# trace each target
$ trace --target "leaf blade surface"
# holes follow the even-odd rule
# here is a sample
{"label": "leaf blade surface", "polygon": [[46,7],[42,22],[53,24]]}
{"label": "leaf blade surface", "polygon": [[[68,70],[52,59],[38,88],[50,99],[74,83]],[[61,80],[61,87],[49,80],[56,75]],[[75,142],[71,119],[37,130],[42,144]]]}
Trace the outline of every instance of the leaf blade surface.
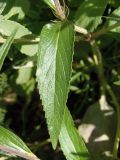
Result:
{"label": "leaf blade surface", "polygon": [[61,124],[63,119],[63,115],[66,104],[68,94],[70,77],[71,77],[71,68],[73,53],[74,32],[74,28],[72,24],[69,22],[58,22],[54,24],[49,24],[44,27],[41,33],[40,37],[41,37],[38,54],[37,78],[39,89],[40,94],[44,108],[46,116],[49,131],[53,146],[55,148],[57,144],[57,140],[58,140],[61,127]]}

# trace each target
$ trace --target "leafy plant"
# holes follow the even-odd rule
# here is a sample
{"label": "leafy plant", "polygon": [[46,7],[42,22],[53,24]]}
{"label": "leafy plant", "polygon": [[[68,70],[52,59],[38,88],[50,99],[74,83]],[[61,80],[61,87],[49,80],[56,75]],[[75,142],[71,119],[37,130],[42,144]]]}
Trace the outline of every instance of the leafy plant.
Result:
{"label": "leafy plant", "polygon": [[[31,144],[29,149],[21,139],[13,133],[5,128],[10,126],[7,120],[9,120],[9,110],[5,109],[5,113],[3,115],[3,110],[0,110],[0,115],[4,117],[0,121],[5,127],[0,126],[0,150],[8,153],[12,155],[16,155],[26,159],[35,160],[39,159],[29,150],[38,151],[39,147],[51,142],[54,150],[58,147],[62,150],[67,160],[84,160],[95,159],[100,157],[105,158],[117,159],[119,157],[118,153],[120,136],[120,131],[119,127],[120,121],[120,107],[118,98],[114,91],[114,84],[119,85],[119,69],[114,68],[114,62],[110,60],[111,66],[111,71],[106,59],[111,57],[110,56],[104,55],[100,52],[113,52],[113,49],[105,49],[110,45],[115,48],[118,43],[119,45],[120,23],[120,19],[119,15],[120,9],[119,2],[116,0],[111,1],[107,0],[102,1],[91,0],[83,1],[69,0],[65,1],[53,0],[36,1],[34,2],[30,0],[15,0],[7,1],[0,1],[0,41],[1,45],[0,52],[0,68],[2,72],[8,76],[8,89],[5,95],[0,97],[1,104],[13,104],[18,105],[18,101],[22,106],[22,110],[19,116],[21,117],[20,122],[22,122],[22,135],[28,142],[35,133],[40,134],[41,123],[32,112],[34,112],[34,108],[29,108],[32,103],[32,95],[36,90],[35,82],[37,79],[37,84],[45,115],[50,138],[39,144],[37,139],[37,144]],[[80,104],[82,107],[73,109],[73,116],[80,113],[83,117],[87,117],[84,114],[88,108],[84,108],[84,106],[96,103],[99,108],[100,116],[102,111],[104,119],[110,110],[115,110],[117,117],[115,135],[111,144],[112,148],[107,155],[105,150],[105,155],[100,151],[98,156],[90,149],[84,136],[84,140],[76,128],[72,117],[68,108],[69,104],[69,96],[73,93],[81,99],[76,105]],[[28,124],[32,124],[34,129],[27,130]],[[110,81],[107,75],[108,70],[113,79]],[[35,121],[38,124],[33,125],[30,113]],[[107,125],[111,123],[106,123],[104,128],[109,128]],[[113,105],[112,109],[111,108],[107,101]],[[89,110],[90,114],[95,111],[99,112],[94,109],[94,111]],[[87,123],[91,122],[91,116],[90,116]],[[4,85],[1,84],[2,90],[4,90]],[[97,121],[95,116],[92,121]],[[107,100],[107,97],[110,97],[111,101]],[[107,129],[101,132],[107,133]],[[115,39],[116,44],[112,45]],[[84,119],[81,125],[84,126]],[[99,126],[97,132],[99,133],[100,129]],[[102,97],[104,97],[104,101],[101,101]],[[86,125],[86,130],[89,129]]]}

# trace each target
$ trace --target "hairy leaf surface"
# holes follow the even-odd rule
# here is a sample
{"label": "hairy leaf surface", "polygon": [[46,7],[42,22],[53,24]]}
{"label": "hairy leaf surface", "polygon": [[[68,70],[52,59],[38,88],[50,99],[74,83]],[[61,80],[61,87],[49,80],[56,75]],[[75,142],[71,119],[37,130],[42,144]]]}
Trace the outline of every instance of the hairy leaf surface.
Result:
{"label": "hairy leaf surface", "polygon": [[53,146],[55,148],[57,144],[57,140],[58,140],[64,113],[65,108],[68,94],[70,77],[71,77],[71,66],[73,54],[74,31],[74,29],[73,25],[69,22],[55,22],[57,23],[48,24],[44,27],[41,33],[40,38],[41,38],[39,47],[38,56],[37,78],[39,89],[40,94],[44,108],[47,120],[48,126],[49,131]]}
{"label": "hairy leaf surface", "polygon": [[85,0],[80,6],[77,12],[76,13],[75,18],[74,22],[75,20],[76,25],[86,28],[90,31],[92,31],[99,25],[101,21],[101,17],[103,14],[108,2],[108,0]]}
{"label": "hairy leaf surface", "polygon": [[89,160],[89,154],[87,149],[82,138],[79,135],[74,125],[74,123],[71,116],[69,111],[66,106],[66,108],[65,109],[63,122],[62,125],[59,139],[61,146],[62,149],[67,159],[68,160]]}

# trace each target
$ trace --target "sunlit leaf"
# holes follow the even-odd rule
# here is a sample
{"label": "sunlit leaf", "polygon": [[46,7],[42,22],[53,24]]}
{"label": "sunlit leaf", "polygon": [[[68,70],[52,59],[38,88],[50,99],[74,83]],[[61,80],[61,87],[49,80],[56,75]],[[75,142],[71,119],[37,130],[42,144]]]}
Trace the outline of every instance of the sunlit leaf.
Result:
{"label": "sunlit leaf", "polygon": [[59,136],[60,131],[64,113],[64,111],[68,95],[70,76],[71,78],[71,68],[73,53],[74,32],[74,28],[72,24],[69,22],[57,22],[55,23],[47,24],[43,29],[40,36],[40,42],[38,54],[38,58],[37,77],[38,85],[40,94],[44,108],[48,125],[48,128],[52,142],[54,148],[56,147]]}
{"label": "sunlit leaf", "polygon": [[93,31],[100,23],[101,21],[101,17],[103,14],[107,5],[108,1],[109,0],[85,0],[80,6],[77,12],[76,13],[75,18],[74,22],[75,20],[76,25],[83,27],[89,30],[89,31]]}
{"label": "sunlit leaf", "polygon": [[66,106],[66,108],[65,109],[63,122],[62,125],[60,135],[59,142],[60,140],[61,147],[67,159],[68,160],[89,160],[90,156],[86,147],[83,140],[79,135],[74,125],[74,123],[71,116],[69,111]]}
{"label": "sunlit leaf", "polygon": [[2,13],[5,8],[7,2],[5,1],[7,0],[0,0],[0,15]]}
{"label": "sunlit leaf", "polygon": [[18,29],[16,35],[15,34],[15,39],[17,39],[26,35],[28,35],[32,34],[29,30],[22,25],[14,21],[8,20],[4,20],[3,17],[0,17],[0,33],[5,36],[10,36],[10,35],[14,30],[16,27]]}

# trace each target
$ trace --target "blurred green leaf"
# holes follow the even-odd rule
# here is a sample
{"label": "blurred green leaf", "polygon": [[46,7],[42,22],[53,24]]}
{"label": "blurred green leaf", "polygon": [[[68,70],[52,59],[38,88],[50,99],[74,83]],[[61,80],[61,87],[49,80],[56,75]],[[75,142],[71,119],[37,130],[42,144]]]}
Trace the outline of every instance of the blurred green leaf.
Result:
{"label": "blurred green leaf", "polygon": [[28,12],[30,8],[30,4],[29,0],[16,0],[13,5],[9,12],[4,16],[6,20],[7,19],[8,19],[15,15],[19,16],[18,17],[18,19],[23,19],[24,18],[26,13]]}
{"label": "blurred green leaf", "polygon": [[5,59],[12,44],[15,37],[15,35],[17,31],[17,29],[15,29],[11,35],[6,41],[0,48],[0,71],[2,67]]}
{"label": "blurred green leaf", "polygon": [[4,36],[10,36],[10,35],[16,27],[18,29],[16,35],[15,34],[15,39],[17,39],[26,35],[28,35],[32,34],[29,30],[22,25],[14,21],[8,20],[4,20],[3,17],[0,17],[0,33]]}
{"label": "blurred green leaf", "polygon": [[103,14],[107,5],[108,1],[109,0],[85,0],[80,6],[76,13],[75,18],[74,20],[76,25],[80,26],[87,29],[92,32],[101,22],[101,17]]}
{"label": "blurred green leaf", "polygon": [[6,6],[6,2],[7,4],[6,0],[0,0],[0,15],[2,13]]}
{"label": "blurred green leaf", "polygon": [[[114,10],[110,16],[110,19],[106,22],[105,27],[110,26],[118,22],[119,20],[120,22],[120,7],[118,7],[118,8]],[[120,33],[120,27],[117,27],[114,29],[110,31],[117,33]]]}
{"label": "blurred green leaf", "polygon": [[15,45],[18,49],[19,51],[20,49],[20,52],[28,56],[35,56],[33,55],[37,54],[38,48],[38,43],[34,43],[32,44],[19,44]]}
{"label": "blurred green leaf", "polygon": [[[0,22],[0,33],[4,36],[10,36],[10,35],[16,27],[18,28],[17,32],[15,36],[15,39],[19,39],[19,38],[23,37],[23,41],[25,41],[26,38],[27,40],[27,36],[25,39],[25,36],[30,35],[28,36],[32,35],[32,32],[30,31],[22,25],[14,21],[8,20],[4,20],[3,17],[1,17]],[[20,52],[29,56],[32,56],[36,54],[38,49],[38,43],[33,43],[33,44],[26,42],[19,44],[15,44],[15,45],[20,51]],[[31,41],[31,38],[30,39]]]}
{"label": "blurred green leaf", "polygon": [[[16,84],[23,84],[28,82],[31,77],[32,68],[20,68],[18,71],[18,76],[16,80]],[[26,75],[26,73],[27,73],[27,74]]]}

